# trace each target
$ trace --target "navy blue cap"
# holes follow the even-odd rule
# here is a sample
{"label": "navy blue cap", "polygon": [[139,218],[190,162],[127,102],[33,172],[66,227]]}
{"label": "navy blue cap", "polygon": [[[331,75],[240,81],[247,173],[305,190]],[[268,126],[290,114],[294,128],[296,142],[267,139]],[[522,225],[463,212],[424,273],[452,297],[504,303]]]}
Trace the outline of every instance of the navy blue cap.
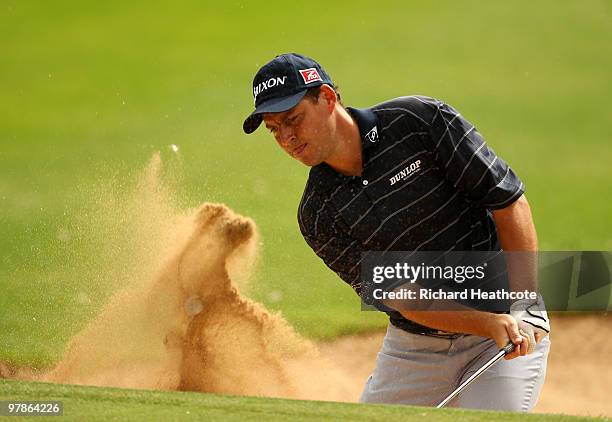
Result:
{"label": "navy blue cap", "polygon": [[331,79],[319,63],[308,57],[294,53],[277,55],[273,60],[264,65],[256,74],[253,81],[253,93],[255,105],[255,110],[244,120],[243,129],[245,133],[250,134],[258,128],[262,121],[262,113],[287,111],[297,105],[300,100],[304,97],[308,89],[325,84],[333,85]]}

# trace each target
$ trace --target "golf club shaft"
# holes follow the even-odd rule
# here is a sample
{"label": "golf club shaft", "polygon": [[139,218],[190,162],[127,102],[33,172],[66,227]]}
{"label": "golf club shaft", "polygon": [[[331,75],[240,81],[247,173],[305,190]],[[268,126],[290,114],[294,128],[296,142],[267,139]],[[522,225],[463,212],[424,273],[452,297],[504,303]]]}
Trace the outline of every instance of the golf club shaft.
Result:
{"label": "golf club shaft", "polygon": [[471,383],[476,379],[484,372],[493,365],[504,356],[513,351],[515,347],[513,343],[509,343],[508,345],[498,351],[499,352],[488,361],[472,375],[460,385],[439,404],[438,403],[437,408],[442,408],[452,400],[458,395]]}

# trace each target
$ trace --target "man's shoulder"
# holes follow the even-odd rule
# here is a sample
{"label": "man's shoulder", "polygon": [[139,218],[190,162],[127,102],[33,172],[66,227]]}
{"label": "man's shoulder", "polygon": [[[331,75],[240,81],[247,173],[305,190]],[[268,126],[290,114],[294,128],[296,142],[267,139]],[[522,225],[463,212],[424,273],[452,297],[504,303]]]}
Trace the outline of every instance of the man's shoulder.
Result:
{"label": "man's shoulder", "polygon": [[420,95],[408,95],[406,96],[402,96],[387,100],[371,107],[373,110],[378,111],[385,109],[399,109],[407,107],[413,109],[423,107],[432,109],[436,108],[438,104],[443,101],[432,97]]}
{"label": "man's shoulder", "polygon": [[375,112],[379,118],[394,118],[400,115],[404,115],[428,126],[432,118],[442,101],[431,97],[419,95],[412,95],[394,98],[372,106],[371,110]]}

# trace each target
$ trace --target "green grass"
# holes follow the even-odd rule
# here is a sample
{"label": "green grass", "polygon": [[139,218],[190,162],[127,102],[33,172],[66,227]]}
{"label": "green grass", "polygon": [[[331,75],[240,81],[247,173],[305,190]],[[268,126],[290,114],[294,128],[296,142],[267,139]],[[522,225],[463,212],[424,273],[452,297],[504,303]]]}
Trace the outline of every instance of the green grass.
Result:
{"label": "green grass", "polygon": [[[242,119],[252,110],[251,80],[258,67],[278,52],[299,51],[319,59],[339,85],[347,105],[366,106],[400,95],[422,94],[443,98],[475,123],[496,151],[524,178],[543,249],[612,249],[610,172],[612,123],[610,74],[612,70],[612,15],[609,1],[468,2],[370,2],[364,1],[291,4],[284,2],[175,2],[171,6],[157,2],[43,2],[7,0],[0,5],[0,295],[0,359],[26,364],[47,364],[57,358],[69,336],[91,317],[109,292],[87,268],[87,252],[98,253],[75,241],[61,242],[58,237],[83,210],[81,205],[88,186],[112,173],[127,178],[132,171],[143,167],[156,149],[168,158],[168,144],[179,144],[183,158],[181,196],[188,205],[217,200],[256,220],[263,238],[262,260],[252,296],[281,311],[304,334],[322,339],[383,326],[385,319],[381,314],[359,312],[357,297],[312,254],[299,235],[295,215],[308,170],[286,157],[264,130],[248,137],[241,132]],[[92,305],[78,304],[78,294],[84,290],[92,296]],[[268,298],[271,291],[281,291],[284,300],[275,303]]]}
{"label": "green grass", "polygon": [[543,421],[547,422],[564,421],[598,420],[594,418],[559,415],[531,414],[492,412],[458,409],[436,409],[410,406],[388,405],[365,405],[341,403],[224,396],[208,394],[183,392],[158,392],[110,388],[100,388],[0,380],[0,400],[57,400],[63,402],[64,412],[63,420],[131,420],[164,421],[194,419],[213,421],[242,421],[246,420],[285,421],[337,420],[358,421],[408,420],[427,418],[430,422],[457,421]]}

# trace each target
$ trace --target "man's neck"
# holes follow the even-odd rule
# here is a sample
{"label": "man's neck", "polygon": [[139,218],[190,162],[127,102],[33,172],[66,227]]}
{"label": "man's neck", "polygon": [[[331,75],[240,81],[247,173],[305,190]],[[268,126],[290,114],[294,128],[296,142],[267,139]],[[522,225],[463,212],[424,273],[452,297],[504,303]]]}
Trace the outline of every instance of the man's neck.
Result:
{"label": "man's neck", "polygon": [[339,106],[336,119],[336,136],[338,141],[336,149],[330,158],[325,162],[331,167],[338,172],[344,175],[351,176],[360,176],[362,173],[362,145],[360,132],[357,123],[343,107]]}

